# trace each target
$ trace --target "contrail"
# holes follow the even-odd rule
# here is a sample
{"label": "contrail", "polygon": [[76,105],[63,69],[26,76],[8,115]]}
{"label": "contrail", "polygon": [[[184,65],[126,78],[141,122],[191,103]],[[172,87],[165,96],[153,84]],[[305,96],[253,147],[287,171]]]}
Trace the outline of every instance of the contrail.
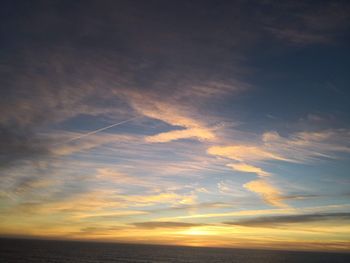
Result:
{"label": "contrail", "polygon": [[129,119],[110,125],[96,130],[77,136],[72,138],[62,143],[68,143],[73,141],[78,140],[85,137],[92,135],[107,129],[123,124],[131,121],[140,117],[135,117],[130,119]]}

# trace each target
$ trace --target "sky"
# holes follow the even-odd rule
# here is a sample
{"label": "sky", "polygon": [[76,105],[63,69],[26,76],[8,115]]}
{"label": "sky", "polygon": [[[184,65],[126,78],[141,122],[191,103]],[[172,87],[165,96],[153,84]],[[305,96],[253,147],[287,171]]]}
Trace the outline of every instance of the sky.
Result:
{"label": "sky", "polygon": [[350,251],[350,76],[348,72],[350,65],[350,3],[346,1],[239,1],[122,1],[34,1],[1,1],[0,14],[0,236],[200,246],[339,251]]}

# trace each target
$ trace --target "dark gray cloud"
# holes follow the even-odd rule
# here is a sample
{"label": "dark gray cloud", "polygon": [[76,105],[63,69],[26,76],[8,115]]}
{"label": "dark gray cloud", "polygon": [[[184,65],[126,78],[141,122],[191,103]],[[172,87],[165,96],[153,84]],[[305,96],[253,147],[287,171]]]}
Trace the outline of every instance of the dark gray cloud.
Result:
{"label": "dark gray cloud", "polygon": [[333,36],[346,27],[348,5],[343,1],[335,1],[330,4],[297,3],[293,1],[286,1],[282,4],[274,1],[225,1],[216,3],[212,1],[175,1],[170,3],[162,1],[57,1],[10,1],[2,4],[0,30],[3,37],[0,46],[0,159],[1,165],[10,164],[16,161],[46,155],[50,150],[50,143],[42,139],[37,132],[50,128],[60,122],[84,114],[93,116],[102,115],[109,117],[133,112],[125,96],[130,91],[173,103],[192,105],[207,108],[206,101],[202,101],[203,97],[224,92],[228,94],[249,86],[244,80],[251,72],[244,64],[248,52],[265,40],[267,28],[275,37],[294,42],[312,43]]}
{"label": "dark gray cloud", "polygon": [[265,1],[265,8],[268,8],[272,15],[261,14],[261,19],[265,25],[265,29],[277,38],[289,43],[297,45],[325,44],[333,42],[344,34],[350,25],[350,19],[348,14],[350,10],[350,6],[348,1],[319,1],[317,5],[314,1],[282,1],[278,3],[274,1]]}
{"label": "dark gray cloud", "polygon": [[350,220],[350,212],[342,212],[340,213],[321,213],[309,214],[293,215],[279,216],[261,217],[249,219],[244,219],[235,221],[231,221],[223,222],[224,224],[235,225],[247,226],[252,227],[275,227],[287,224],[303,223],[310,222],[318,222],[332,220]]}
{"label": "dark gray cloud", "polygon": [[349,196],[349,193],[345,192],[344,193],[328,194],[297,194],[283,195],[279,198],[282,200],[305,200],[319,198],[339,197],[345,197]]}
{"label": "dark gray cloud", "polygon": [[104,56],[93,58],[87,56],[84,60],[84,54],[75,49],[60,49],[44,50],[40,52],[33,51],[27,56],[25,52],[19,51],[23,56],[19,61],[10,63],[11,57],[4,59],[0,72],[2,76],[0,82],[1,86],[0,95],[0,161],[2,166],[10,165],[14,162],[26,159],[31,159],[49,154],[54,141],[44,134],[48,134],[52,126],[69,119],[82,115],[96,116],[104,114],[107,118],[113,114],[118,118],[122,118],[127,109],[131,115],[133,113],[118,96],[112,96],[109,81],[115,81],[120,84],[124,81],[117,77],[111,78],[111,74],[120,75],[117,67],[109,72],[100,68],[106,66],[100,61]]}
{"label": "dark gray cloud", "polygon": [[308,194],[292,194],[288,195],[283,195],[279,198],[282,200],[303,200],[307,199],[316,198],[324,197],[324,195]]}
{"label": "dark gray cloud", "polygon": [[[220,23],[223,29],[217,32],[211,22],[200,19],[211,15],[213,20],[220,14],[222,7],[218,7],[217,14],[207,10],[198,10],[196,3],[178,4],[165,4],[160,1],[146,3],[140,0],[136,5],[126,1],[103,1],[105,2],[89,1],[72,3],[57,1],[35,1],[30,4],[16,1],[3,4],[1,19],[1,33],[7,36],[0,44],[0,87],[0,159],[1,165],[10,165],[14,162],[46,155],[50,152],[50,142],[44,140],[37,132],[50,128],[58,123],[82,114],[91,115],[119,116],[126,112],[133,113],[125,99],[125,93],[132,91],[168,100],[180,98],[193,103],[194,97],[187,94],[192,85],[200,87],[210,82],[212,87],[209,93],[226,86],[221,83],[234,81],[229,76],[238,57],[236,51],[227,58],[227,52],[233,45],[237,46],[236,39],[231,39],[229,35],[244,31],[237,25],[227,28],[223,27],[229,17],[228,12]],[[209,90],[198,88],[193,91],[198,97]],[[208,29],[216,35],[207,34]],[[208,74],[214,70],[215,74]]]}
{"label": "dark gray cloud", "polygon": [[33,158],[44,155],[49,153],[49,149],[48,149],[46,144],[46,140],[35,135],[35,133],[29,129],[22,128],[17,125],[0,125],[0,168],[8,167],[12,165],[15,160],[23,160],[25,157],[30,156]]}

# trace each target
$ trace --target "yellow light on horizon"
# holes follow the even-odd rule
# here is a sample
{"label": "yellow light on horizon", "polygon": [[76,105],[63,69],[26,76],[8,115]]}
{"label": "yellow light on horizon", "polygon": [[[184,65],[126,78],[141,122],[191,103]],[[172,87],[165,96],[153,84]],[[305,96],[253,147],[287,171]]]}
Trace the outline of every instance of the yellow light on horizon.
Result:
{"label": "yellow light on horizon", "polygon": [[185,235],[196,236],[209,235],[213,235],[217,234],[217,233],[208,227],[192,227],[190,228],[180,232],[181,234]]}

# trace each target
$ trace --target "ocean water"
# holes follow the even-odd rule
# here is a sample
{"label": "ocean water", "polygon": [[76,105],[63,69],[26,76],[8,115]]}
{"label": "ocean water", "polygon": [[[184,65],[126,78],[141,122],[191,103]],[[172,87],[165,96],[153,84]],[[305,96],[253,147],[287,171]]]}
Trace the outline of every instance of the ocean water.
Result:
{"label": "ocean water", "polygon": [[237,262],[248,263],[275,263],[279,262],[288,263],[311,263],[316,262],[327,263],[350,263],[350,254],[309,252],[298,252],[278,251],[233,249],[211,248],[146,245],[138,245],[86,242],[64,241],[31,240],[17,239],[0,239],[0,263],[15,262],[47,262],[51,263],[55,262],[69,262],[73,263],[88,262],[88,263],[127,262],[143,263],[150,262],[155,263],[178,262],[199,262],[204,263],[208,262],[219,263]]}

